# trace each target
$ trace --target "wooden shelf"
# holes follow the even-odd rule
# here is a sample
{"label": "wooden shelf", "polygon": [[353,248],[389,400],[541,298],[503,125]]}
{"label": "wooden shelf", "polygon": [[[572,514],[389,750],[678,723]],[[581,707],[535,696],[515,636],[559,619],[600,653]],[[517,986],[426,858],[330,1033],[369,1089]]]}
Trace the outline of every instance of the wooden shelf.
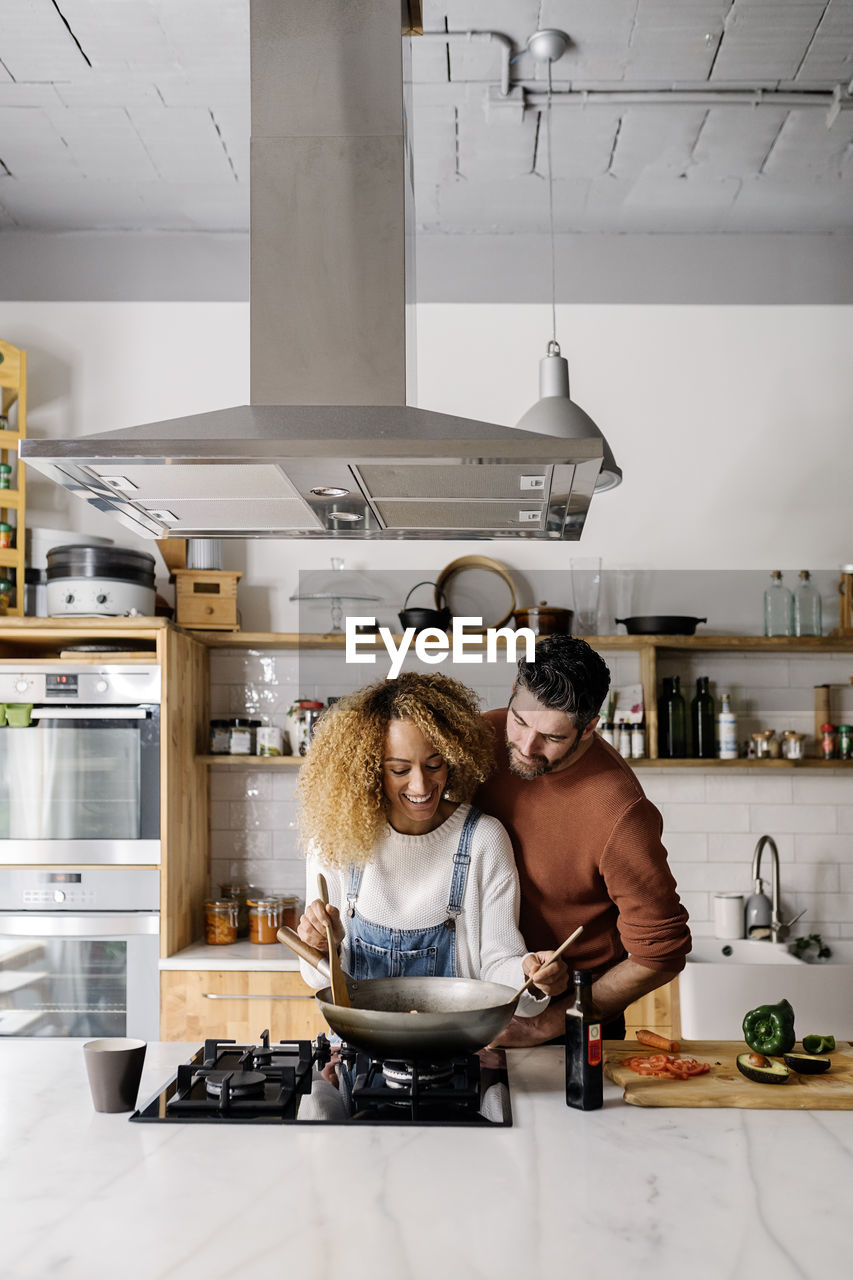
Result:
{"label": "wooden shelf", "polygon": [[[791,653],[814,653],[853,652],[853,636],[781,637],[700,634],[695,636],[643,636],[611,635],[582,637],[595,649],[614,651],[635,651],[656,650]],[[222,632],[193,631],[193,635],[209,647],[302,649],[344,649],[345,637],[341,634],[322,633]],[[401,639],[399,633],[394,634],[395,643]],[[367,637],[361,636],[359,640],[362,645]]]}
{"label": "wooden shelf", "polygon": [[8,489],[0,489],[0,510],[18,509],[23,501],[22,496],[17,489],[10,488]]}
{"label": "wooden shelf", "polygon": [[[632,768],[691,769],[730,769],[769,770],[853,768],[853,761],[810,759],[803,760],[773,759],[761,760],[742,758],[731,760],[709,759],[655,759],[644,757],[625,760]],[[267,757],[263,756],[233,755],[223,753],[196,757],[204,765],[232,768],[300,767],[304,761],[304,757],[298,756]]]}
{"label": "wooden shelf", "polygon": [[755,770],[851,768],[853,764],[851,760],[828,760],[808,758],[803,760],[777,759],[760,759],[740,758],[731,760],[686,758],[680,759],[663,758],[655,759],[645,758],[626,760],[633,767],[645,767],[669,769],[725,769],[730,768]]}
{"label": "wooden shelf", "polygon": [[7,452],[17,452],[18,444],[24,437],[19,431],[9,430],[0,430],[0,450]]}
{"label": "wooden shelf", "polygon": [[298,756],[268,756],[234,755],[222,753],[205,755],[197,757],[202,763],[213,766],[261,768],[270,767],[298,766],[303,763],[304,757]]}

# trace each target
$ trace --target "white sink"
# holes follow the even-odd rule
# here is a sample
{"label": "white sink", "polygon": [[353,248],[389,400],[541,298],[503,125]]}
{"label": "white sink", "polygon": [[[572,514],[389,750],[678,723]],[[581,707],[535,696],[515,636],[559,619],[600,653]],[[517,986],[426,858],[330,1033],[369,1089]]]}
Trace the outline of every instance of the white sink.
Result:
{"label": "white sink", "polygon": [[832,1034],[838,1039],[853,1040],[853,941],[829,940],[832,955],[827,961],[807,963],[790,955],[786,945],[760,941],[695,938],[685,969],[678,975],[682,1034],[685,1039],[742,1040],[742,1016],[757,1005],[788,999],[795,1011],[795,1028],[799,1039],[809,1033]]}

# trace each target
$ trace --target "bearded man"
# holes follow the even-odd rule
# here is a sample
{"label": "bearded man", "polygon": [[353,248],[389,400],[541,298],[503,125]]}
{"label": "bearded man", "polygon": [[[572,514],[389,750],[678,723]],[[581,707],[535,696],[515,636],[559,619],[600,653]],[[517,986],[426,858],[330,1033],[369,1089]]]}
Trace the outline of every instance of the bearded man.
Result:
{"label": "bearded man", "polygon": [[[670,981],[684,966],[691,944],[687,911],[681,904],[662,840],[662,815],[645,795],[631,766],[595,731],[610,682],[610,673],[601,656],[580,638],[557,635],[539,641],[534,662],[520,661],[507,709],[485,713],[496,734],[498,768],[476,792],[474,805],[499,819],[511,834],[521,886],[520,930],[532,950],[553,949],[580,924],[585,929],[566,957],[571,968],[592,970],[594,1015],[601,1021],[603,1038],[625,1038],[624,1010],[633,1001]],[[496,1043],[516,1047],[559,1041],[565,1030],[565,1010],[574,1001],[571,987],[568,995],[552,1000],[542,1015],[514,1020]]]}

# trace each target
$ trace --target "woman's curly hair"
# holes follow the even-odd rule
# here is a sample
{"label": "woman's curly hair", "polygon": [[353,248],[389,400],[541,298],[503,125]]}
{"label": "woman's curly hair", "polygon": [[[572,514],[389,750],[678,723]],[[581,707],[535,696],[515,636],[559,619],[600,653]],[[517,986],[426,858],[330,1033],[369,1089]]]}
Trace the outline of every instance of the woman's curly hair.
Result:
{"label": "woman's curly hair", "polygon": [[488,777],[494,766],[494,742],[492,730],[480,716],[478,697],[463,683],[439,673],[424,674],[409,672],[390,680],[379,681],[340,699],[317,723],[299,780],[300,832],[303,841],[323,861],[336,867],[368,862],[387,825],[388,803],[384,794],[383,769],[386,729],[392,719],[411,721],[444,758],[450,769],[444,795],[457,802],[469,802],[477,785]]}

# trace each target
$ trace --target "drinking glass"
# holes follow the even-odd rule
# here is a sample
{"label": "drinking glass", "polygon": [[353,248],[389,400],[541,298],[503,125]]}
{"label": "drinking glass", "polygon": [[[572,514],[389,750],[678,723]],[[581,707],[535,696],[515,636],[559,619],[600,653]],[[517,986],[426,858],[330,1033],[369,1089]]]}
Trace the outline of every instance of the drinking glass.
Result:
{"label": "drinking glass", "polygon": [[573,595],[574,619],[573,629],[576,634],[587,635],[597,634],[597,627],[601,581],[601,566],[602,562],[600,557],[581,557],[571,559],[570,563]]}

